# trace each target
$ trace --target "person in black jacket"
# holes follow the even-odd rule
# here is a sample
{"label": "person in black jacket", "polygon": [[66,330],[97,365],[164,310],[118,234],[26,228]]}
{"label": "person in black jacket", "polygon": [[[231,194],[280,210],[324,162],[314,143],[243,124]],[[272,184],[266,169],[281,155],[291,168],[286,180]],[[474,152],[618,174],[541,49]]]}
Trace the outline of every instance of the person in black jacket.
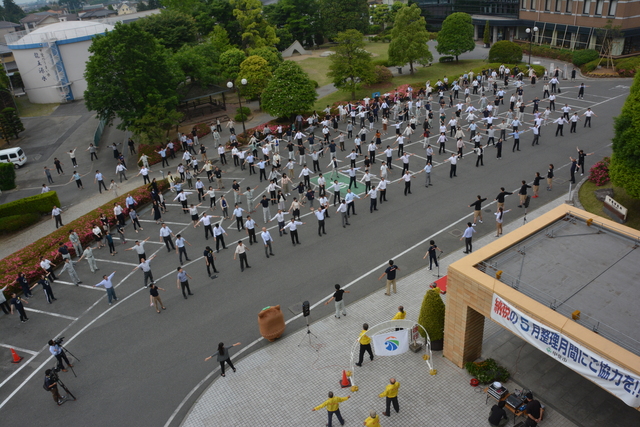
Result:
{"label": "person in black jacket", "polygon": [[500,208],[504,208],[505,197],[508,195],[512,195],[514,193],[510,192],[506,192],[504,187],[500,187],[501,192],[496,196],[495,201],[497,201],[497,207]]}
{"label": "person in black jacket", "polygon": [[469,205],[469,207],[474,207],[474,213],[473,226],[476,226],[476,222],[479,220],[480,223],[483,223],[482,219],[481,204],[488,199],[484,198],[482,198],[479,194],[476,201]]}
{"label": "person in black jacket", "polygon": [[493,405],[488,420],[490,425],[498,427],[503,426],[508,422],[508,419],[504,407],[506,402],[503,400],[499,401],[497,405]]}
{"label": "person in black jacket", "polygon": [[523,179],[521,188],[518,193],[519,195],[520,203],[517,207],[522,208],[527,198],[527,189],[531,187]]}

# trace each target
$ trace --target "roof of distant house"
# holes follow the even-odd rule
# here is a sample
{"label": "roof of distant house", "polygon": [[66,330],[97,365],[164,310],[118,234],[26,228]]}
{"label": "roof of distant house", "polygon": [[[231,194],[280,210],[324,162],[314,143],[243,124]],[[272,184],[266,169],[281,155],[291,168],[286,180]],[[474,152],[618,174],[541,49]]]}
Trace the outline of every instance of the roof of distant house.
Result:
{"label": "roof of distant house", "polygon": [[0,29],[13,28],[22,27],[20,26],[22,25],[7,21],[0,21]]}

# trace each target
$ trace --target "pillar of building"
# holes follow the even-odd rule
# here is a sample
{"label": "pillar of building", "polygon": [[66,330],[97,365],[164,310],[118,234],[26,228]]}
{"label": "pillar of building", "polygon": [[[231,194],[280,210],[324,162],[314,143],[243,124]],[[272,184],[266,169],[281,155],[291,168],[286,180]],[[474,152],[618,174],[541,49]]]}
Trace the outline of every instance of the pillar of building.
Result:
{"label": "pillar of building", "polygon": [[475,24],[477,25],[474,25],[474,40],[479,40],[480,38],[479,33],[479,25]]}
{"label": "pillar of building", "polygon": [[557,42],[557,36],[558,34],[556,29],[555,28],[552,32],[551,40],[550,44],[551,46],[555,46]]}
{"label": "pillar of building", "polygon": [[588,47],[588,49],[596,49],[596,33],[594,32],[593,31],[589,38]]}
{"label": "pillar of building", "polygon": [[493,34],[492,43],[494,43],[498,41],[498,28],[497,26],[493,26]]}
{"label": "pillar of building", "polygon": [[575,49],[576,39],[576,33],[573,33],[572,31],[570,41],[570,45],[569,47],[571,50]]}

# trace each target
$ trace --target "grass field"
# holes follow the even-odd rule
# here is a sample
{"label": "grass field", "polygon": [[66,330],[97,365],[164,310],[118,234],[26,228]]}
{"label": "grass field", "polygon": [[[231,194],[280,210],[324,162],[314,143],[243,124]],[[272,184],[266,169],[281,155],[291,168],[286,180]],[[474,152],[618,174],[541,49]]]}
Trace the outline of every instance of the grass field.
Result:
{"label": "grass field", "polygon": [[22,96],[20,97],[14,98],[18,108],[18,112],[20,117],[31,117],[46,116],[51,114],[59,105],[58,103],[46,104],[35,104],[30,102],[27,96]]}
{"label": "grass field", "polygon": [[[461,74],[473,68],[481,66],[486,62],[482,60],[461,60],[457,63],[453,62],[449,63],[435,63],[428,67],[414,67],[415,71],[414,75],[406,74],[395,76],[391,82],[383,85],[375,85],[366,87],[356,91],[356,99],[361,99],[368,95],[369,97],[374,92],[383,92],[405,84],[411,84],[415,83],[424,86],[427,80],[431,80],[433,84],[440,78],[446,75],[451,76]],[[350,96],[347,92],[339,91],[318,100],[314,106],[314,109],[318,110],[339,101],[349,100]]]}
{"label": "grass field", "polygon": [[628,219],[625,225],[635,229],[640,230],[640,216],[637,214],[640,213],[640,199],[636,199],[629,197],[622,188],[613,186],[610,182],[602,186],[598,187],[592,182],[586,181],[581,187],[579,193],[579,199],[586,211],[609,219],[608,215],[603,212],[603,202],[598,201],[595,196],[594,191],[598,189],[609,188],[614,188],[614,199],[623,206],[628,209]]}

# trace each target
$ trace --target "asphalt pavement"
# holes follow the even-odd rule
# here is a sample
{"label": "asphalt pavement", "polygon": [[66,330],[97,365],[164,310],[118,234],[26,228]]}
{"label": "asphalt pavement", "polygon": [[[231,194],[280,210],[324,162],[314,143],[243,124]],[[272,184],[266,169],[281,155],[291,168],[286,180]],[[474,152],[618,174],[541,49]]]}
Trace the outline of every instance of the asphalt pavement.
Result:
{"label": "asphalt pavement", "polygon": [[[597,115],[590,130],[579,125],[577,133],[555,138],[551,124],[543,129],[539,146],[531,147],[531,131],[523,134],[520,152],[511,153],[509,140],[503,148],[503,160],[497,160],[491,148],[487,149],[483,167],[475,167],[475,155],[468,144],[456,178],[449,178],[449,165],[443,162],[445,155],[434,156],[433,187],[424,188],[424,173],[415,177],[410,195],[403,196],[398,167],[393,171],[386,201],[370,214],[367,200],[356,201],[356,213],[347,229],[341,228],[339,217],[332,208],[327,224],[327,235],[318,237],[315,217],[305,208],[299,246],[292,246],[288,236],[279,237],[273,223],[267,225],[275,239],[274,256],[266,260],[261,244],[249,246],[248,258],[252,269],[241,272],[232,252],[239,238],[247,242],[245,232],[238,232],[229,220],[225,221],[227,249],[217,254],[218,278],[209,278],[201,255],[205,246],[213,242],[204,240],[202,227],[195,229],[174,201],[163,218],[175,233],[180,232],[193,245],[186,248],[192,261],[185,264],[194,295],[185,300],[176,287],[177,255],[160,244],[157,227],[146,208],[141,211],[144,230],[137,234],[127,225],[127,245],[116,242],[117,255],[110,257],[105,249],[96,251],[100,272],[91,274],[84,260],[76,267],[85,287],[61,283],[53,284],[57,300],[50,306],[38,290],[28,304],[30,321],[22,325],[15,316],[0,316],[4,332],[0,346],[21,349],[25,358],[20,364],[9,364],[8,355],[1,365],[0,408],[6,423],[36,425],[42,422],[41,408],[47,411],[47,422],[72,426],[134,425],[139,426],[178,425],[209,381],[205,380],[212,367],[202,361],[212,353],[218,342],[241,342],[248,353],[266,346],[258,339],[257,314],[264,306],[281,304],[287,320],[297,315],[303,300],[315,303],[329,297],[335,283],[352,284],[350,298],[357,300],[382,289],[383,281],[377,280],[389,259],[394,259],[404,277],[424,267],[423,257],[430,239],[435,239],[439,247],[449,253],[462,250],[460,236],[472,213],[468,205],[480,195],[489,199],[484,208],[486,222],[477,226],[478,237],[493,233],[493,200],[502,186],[514,192],[523,180],[531,181],[536,171],[544,174],[549,163],[556,164],[556,178],[553,192],[542,191],[532,208],[548,202],[568,190],[569,156],[576,156],[576,146],[596,155],[589,157],[587,167],[611,152],[612,121],[629,91],[630,80],[589,80],[584,100],[577,100],[577,88],[565,81],[557,104],[567,103],[581,113],[590,106]],[[62,378],[79,400],[56,407],[41,387],[44,369],[53,365],[46,343],[51,337],[65,335],[68,349],[79,358],[73,372],[64,373]],[[142,287],[142,272],[131,272],[137,261],[135,253],[122,250],[149,236],[147,255],[157,254],[151,265],[167,310],[158,315],[149,305],[148,290]],[[101,280],[99,275],[114,272],[118,303],[109,307],[103,290],[89,288]],[[239,179],[242,187],[259,185],[258,178],[231,166],[223,167],[227,192],[232,179]],[[415,135],[404,150],[414,153],[409,170],[417,172],[424,166],[422,138]],[[523,210],[516,208],[517,197],[507,198],[508,222],[522,222]],[[543,92],[540,82],[535,88],[525,87],[526,101]],[[314,310],[319,319],[332,313],[332,307],[321,305]],[[303,327],[302,318],[288,324],[287,335]],[[202,139],[214,159],[211,137]],[[273,405],[272,397],[255,405]],[[263,226],[260,212],[255,215],[259,227]],[[448,146],[453,149],[456,141],[449,139]],[[526,120],[533,118],[528,106]],[[387,135],[383,145],[393,142]],[[70,280],[64,272],[60,280]],[[142,185],[141,177],[132,181]],[[329,159],[325,154],[323,170]]]}

